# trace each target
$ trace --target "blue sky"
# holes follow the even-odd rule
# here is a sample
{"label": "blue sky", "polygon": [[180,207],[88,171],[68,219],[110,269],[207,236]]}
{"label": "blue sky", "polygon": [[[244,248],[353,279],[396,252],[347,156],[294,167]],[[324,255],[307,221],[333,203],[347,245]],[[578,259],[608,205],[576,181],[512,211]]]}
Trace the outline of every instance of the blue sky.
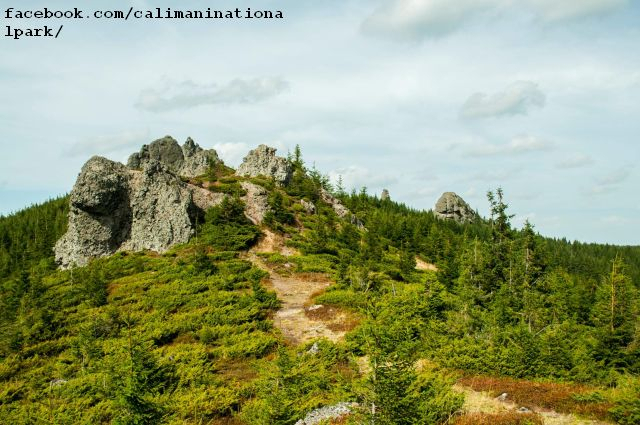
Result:
{"label": "blue sky", "polygon": [[[284,11],[284,21],[101,21],[93,19],[67,22],[59,39],[0,40],[0,215],[69,191],[83,163],[95,153],[122,162],[143,144],[168,134],[183,142],[189,135],[205,148],[214,148],[229,165],[236,166],[248,150],[263,142],[278,148],[283,155],[300,143],[306,161],[336,179],[340,175],[348,187],[367,187],[372,194],[388,188],[393,199],[429,210],[443,191],[455,191],[483,214],[487,214],[486,190],[503,186],[516,226],[528,218],[543,235],[587,241],[640,245],[640,139],[640,2],[617,0],[373,0],[313,1],[93,1],[88,10],[167,7],[186,9],[249,7]],[[78,7],[87,2],[22,0],[14,4],[21,9]],[[2,25],[28,26],[46,23],[2,19]]]}

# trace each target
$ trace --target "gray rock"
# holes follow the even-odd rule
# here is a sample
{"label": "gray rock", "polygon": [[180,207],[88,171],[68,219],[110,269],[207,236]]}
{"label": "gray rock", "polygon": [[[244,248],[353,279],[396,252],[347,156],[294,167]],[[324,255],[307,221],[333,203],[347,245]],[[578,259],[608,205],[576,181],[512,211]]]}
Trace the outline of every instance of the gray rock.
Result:
{"label": "gray rock", "polygon": [[496,397],[496,400],[504,402],[507,399],[508,395],[507,393],[503,393]]}
{"label": "gray rock", "polygon": [[387,189],[383,189],[381,195],[381,201],[385,201],[390,200],[390,195],[388,190]]}
{"label": "gray rock", "polygon": [[175,139],[170,136],[166,136],[157,140],[148,145],[143,145],[140,151],[131,155],[128,160],[127,165],[130,169],[139,170],[143,169],[150,161],[156,161],[161,163],[166,166],[168,170],[181,176],[188,177],[195,177],[206,173],[210,161],[217,162],[221,162],[214,150],[204,150],[189,137],[182,148]]}
{"label": "gray rock", "polygon": [[337,404],[316,409],[307,414],[304,419],[298,420],[294,425],[315,425],[327,420],[340,418],[351,413],[355,403],[342,402]]}
{"label": "gray rock", "polygon": [[71,193],[70,204],[68,230],[56,244],[54,248],[56,260],[64,269],[74,264],[81,266],[86,264],[92,258],[115,252],[128,237],[130,232],[131,216],[129,201],[130,194],[129,173],[125,166],[101,157],[94,156],[83,166]]}
{"label": "gray rock", "polygon": [[93,157],[83,166],[71,193],[68,230],[55,245],[55,258],[61,269],[86,265],[91,259],[106,256],[122,250],[151,250],[162,253],[174,245],[187,242],[192,235],[196,217],[202,215],[202,211],[221,202],[225,195],[210,193],[205,189],[184,183],[165,164],[155,160],[144,161],[143,171],[129,170],[124,165],[99,157]]}
{"label": "gray rock", "polygon": [[255,224],[260,224],[263,222],[265,214],[270,211],[270,207],[268,203],[268,193],[266,189],[261,186],[248,182],[241,182],[241,186],[247,193],[241,198],[245,205],[245,215]]}
{"label": "gray rock", "polygon": [[314,355],[319,353],[320,349],[319,345],[317,342],[313,342],[315,343],[307,350],[307,354]]}
{"label": "gray rock", "polygon": [[222,163],[218,156],[216,151],[212,149],[208,150],[203,149],[190,138],[189,137],[182,147],[184,161],[178,173],[179,175],[187,177],[193,177],[202,175],[207,172],[210,163]]}
{"label": "gray rock", "polygon": [[285,185],[289,182],[292,173],[292,169],[289,163],[286,159],[275,155],[277,149],[261,144],[255,149],[250,151],[236,171],[236,175],[250,177],[264,176],[273,178],[275,182],[281,185]]}
{"label": "gray rock", "polygon": [[152,160],[145,165],[142,172],[133,174],[130,182],[131,190],[130,199],[131,221],[131,228],[129,238],[117,249],[129,251],[151,250],[160,253],[164,252],[175,244],[188,242],[193,233],[193,227],[191,210],[193,205],[192,191],[174,174],[164,164],[157,161]]}
{"label": "gray rock", "polygon": [[519,407],[521,408],[517,409],[517,412],[520,413],[526,414],[527,413],[531,413],[531,410],[525,407]]}
{"label": "gray rock", "polygon": [[131,155],[127,163],[127,167],[134,169],[142,169],[149,161],[154,160],[163,163],[173,171],[176,172],[181,168],[184,161],[183,151],[177,141],[169,135],[151,142],[151,144],[142,146],[140,152]]}
{"label": "gray rock", "polygon": [[438,200],[433,211],[437,217],[443,219],[450,219],[460,223],[473,221],[476,217],[475,211],[459,196],[453,192],[445,192]]}
{"label": "gray rock", "polygon": [[330,193],[323,188],[320,188],[320,199],[324,202],[330,205],[336,214],[341,218],[345,218],[349,219],[350,223],[356,226],[361,229],[364,229],[364,224],[353,214],[352,214],[348,208],[344,206],[340,200],[336,198]]}
{"label": "gray rock", "polygon": [[313,202],[307,201],[301,198],[300,203],[308,215],[309,214],[315,214],[316,212],[316,207]]}
{"label": "gray rock", "polygon": [[344,218],[350,216],[351,214],[350,210],[343,205],[341,201],[333,196],[333,195],[323,188],[320,188],[320,197],[322,201],[328,204],[332,207],[334,211],[340,218]]}
{"label": "gray rock", "polygon": [[63,379],[54,379],[50,381],[50,387],[57,387],[62,386],[68,383],[68,381]]}

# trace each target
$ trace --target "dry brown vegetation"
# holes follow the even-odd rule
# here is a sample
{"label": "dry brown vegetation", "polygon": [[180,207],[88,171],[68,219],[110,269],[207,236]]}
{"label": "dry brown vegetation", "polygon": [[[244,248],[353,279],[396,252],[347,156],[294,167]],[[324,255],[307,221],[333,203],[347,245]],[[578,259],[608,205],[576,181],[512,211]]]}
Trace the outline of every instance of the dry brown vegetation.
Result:
{"label": "dry brown vegetation", "polygon": [[578,401],[580,395],[584,396],[594,392],[594,388],[582,385],[563,383],[552,383],[536,382],[506,378],[480,377],[464,377],[457,382],[461,385],[471,388],[476,391],[487,391],[494,397],[507,392],[506,400],[531,409],[542,408],[564,413],[570,413],[605,420],[608,416],[608,410],[613,406],[609,403],[601,401]]}
{"label": "dry brown vegetation", "polygon": [[318,305],[305,308],[305,315],[312,320],[325,322],[327,327],[334,332],[348,332],[354,329],[359,324],[359,320],[354,314],[336,307],[323,305]]}
{"label": "dry brown vegetation", "polygon": [[535,413],[520,413],[512,411],[497,413],[492,414],[488,413],[473,413],[458,417],[450,421],[451,425],[543,425],[544,421],[542,417]]}

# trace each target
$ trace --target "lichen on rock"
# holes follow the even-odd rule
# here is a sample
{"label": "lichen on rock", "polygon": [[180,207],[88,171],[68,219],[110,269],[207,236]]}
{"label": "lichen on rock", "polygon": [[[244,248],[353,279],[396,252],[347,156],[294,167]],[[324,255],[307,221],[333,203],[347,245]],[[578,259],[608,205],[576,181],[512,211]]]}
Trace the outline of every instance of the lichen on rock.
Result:
{"label": "lichen on rock", "polygon": [[444,192],[436,203],[434,210],[436,217],[443,219],[450,219],[460,223],[468,222],[472,221],[476,218],[477,214],[460,196],[453,192]]}
{"label": "lichen on rock", "polygon": [[92,157],[83,167],[71,192],[69,219],[67,232],[55,245],[55,259],[61,268],[86,265],[90,260],[125,250],[133,251],[150,250],[163,253],[176,244],[188,242],[194,231],[195,223],[205,210],[222,202],[224,195],[213,193],[203,188],[183,182],[176,169],[182,170],[184,176],[201,174],[205,172],[212,151],[205,151],[189,139],[182,148],[172,138],[164,138],[147,146],[129,159],[129,167],[102,157]]}
{"label": "lichen on rock", "polygon": [[172,172],[180,176],[189,177],[195,177],[206,173],[210,162],[221,162],[215,150],[204,150],[189,137],[181,148],[178,142],[170,136],[166,136],[153,142],[148,145],[143,145],[140,151],[131,155],[127,162],[127,166],[132,169],[140,170],[151,161],[156,161],[162,163]]}
{"label": "lichen on rock", "polygon": [[292,168],[287,159],[275,155],[277,149],[261,144],[255,149],[250,151],[248,155],[243,159],[243,163],[239,166],[236,172],[237,176],[252,177],[263,176],[273,178],[276,183],[280,185],[285,185],[290,181],[292,173]]}
{"label": "lichen on rock", "polygon": [[261,224],[263,221],[266,213],[271,210],[268,201],[268,193],[266,189],[253,183],[244,181],[246,182],[241,182],[241,186],[247,193],[241,198],[245,205],[245,215],[255,224]]}

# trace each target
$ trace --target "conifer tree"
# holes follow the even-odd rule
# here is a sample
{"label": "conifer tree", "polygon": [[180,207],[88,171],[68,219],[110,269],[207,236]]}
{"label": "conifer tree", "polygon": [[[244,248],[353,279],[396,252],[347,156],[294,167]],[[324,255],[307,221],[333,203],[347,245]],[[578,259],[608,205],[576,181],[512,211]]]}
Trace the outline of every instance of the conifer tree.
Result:
{"label": "conifer tree", "polygon": [[625,266],[621,256],[616,256],[611,262],[611,269],[609,274],[603,278],[596,289],[594,305],[592,311],[593,322],[597,329],[597,334],[600,342],[600,346],[596,355],[600,358],[608,362],[612,361],[619,362],[621,357],[621,350],[632,342],[638,317],[638,308],[637,291],[634,287],[629,277],[625,275]]}

